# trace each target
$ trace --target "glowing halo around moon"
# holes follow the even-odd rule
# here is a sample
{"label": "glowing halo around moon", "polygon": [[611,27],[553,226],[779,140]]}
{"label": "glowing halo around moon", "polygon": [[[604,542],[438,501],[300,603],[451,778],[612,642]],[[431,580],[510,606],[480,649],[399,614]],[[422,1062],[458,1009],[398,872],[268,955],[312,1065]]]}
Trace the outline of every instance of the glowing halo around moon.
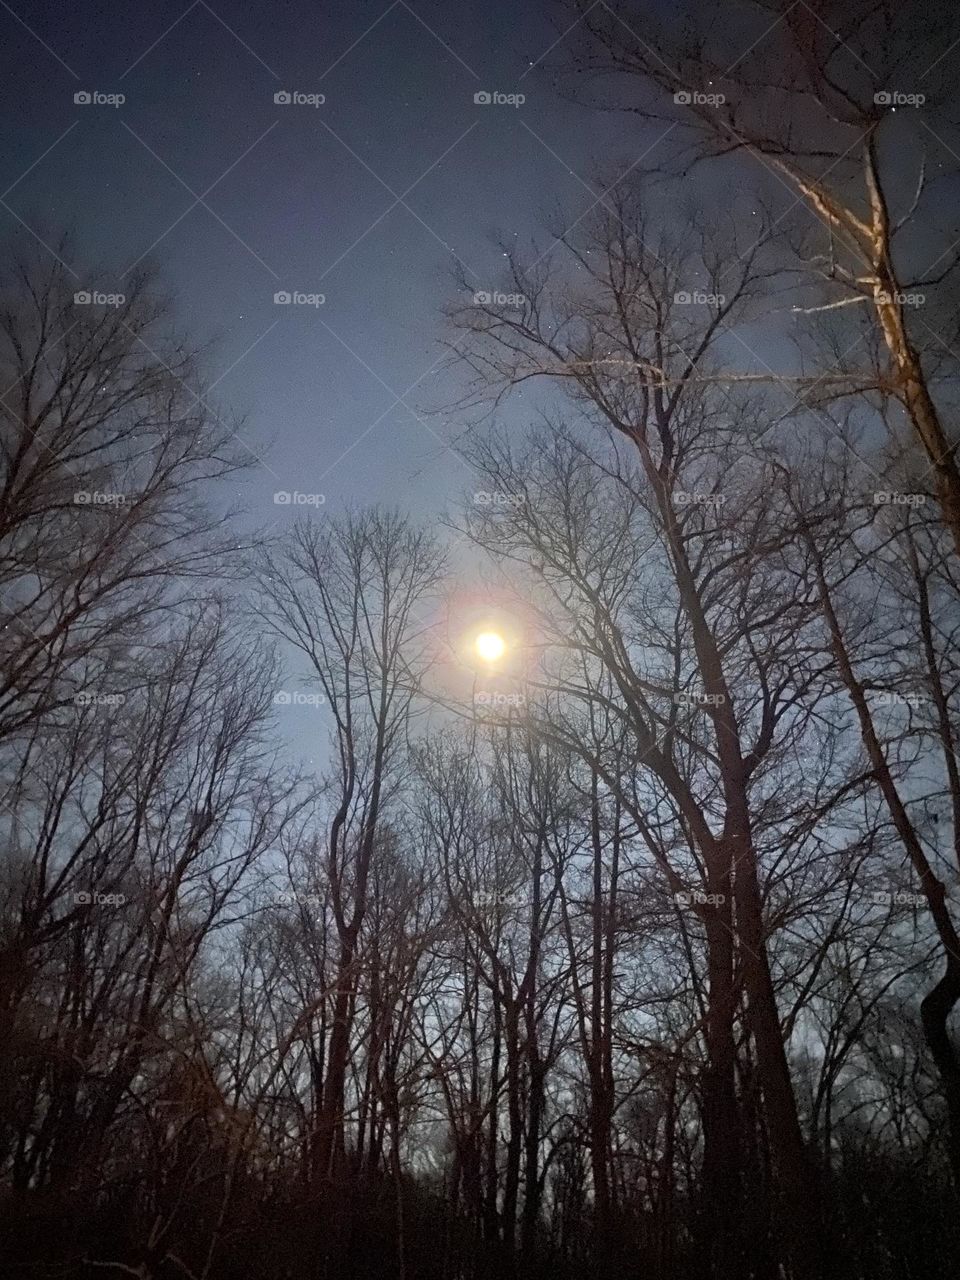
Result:
{"label": "glowing halo around moon", "polygon": [[477,634],[474,643],[474,649],[478,657],[484,662],[493,663],[503,657],[506,651],[506,641],[502,635],[495,631],[487,630]]}

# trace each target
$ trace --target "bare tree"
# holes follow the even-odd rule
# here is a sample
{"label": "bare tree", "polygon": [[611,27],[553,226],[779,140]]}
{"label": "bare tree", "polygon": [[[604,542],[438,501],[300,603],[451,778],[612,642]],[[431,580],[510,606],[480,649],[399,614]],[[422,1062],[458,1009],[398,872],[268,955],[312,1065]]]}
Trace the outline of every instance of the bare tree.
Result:
{"label": "bare tree", "polygon": [[366,911],[370,869],[396,770],[402,759],[411,710],[425,661],[426,629],[416,613],[437,585],[442,569],[442,557],[427,536],[413,530],[395,515],[373,512],[326,527],[300,523],[282,552],[267,555],[260,581],[266,606],[262,611],[275,631],[305,656],[332,718],[337,767],[335,796],[326,843],[326,872],[339,947],[336,965],[336,990],[313,1157],[313,1174],[323,1182],[331,1178],[343,1154],[343,1110],[352,1018],[357,987],[357,945]]}
{"label": "bare tree", "polygon": [[[495,392],[535,377],[559,380],[590,424],[612,436],[607,457],[597,460],[574,432],[555,449],[540,445],[548,465],[504,448],[475,451],[491,488],[517,497],[516,509],[489,516],[476,535],[489,550],[530,567],[552,604],[548,635],[571,659],[551,676],[566,698],[603,699],[581,654],[610,675],[605,715],[628,717],[639,760],[656,778],[675,810],[678,833],[704,860],[712,970],[710,1023],[717,1033],[710,1060],[724,1082],[726,1133],[716,1168],[718,1188],[737,1166],[732,1027],[736,998],[732,930],[761,1084],[765,1118],[784,1206],[781,1223],[798,1274],[818,1274],[819,1196],[804,1141],[783,1041],[764,918],[760,865],[761,797],[782,765],[781,752],[814,728],[811,717],[829,662],[816,635],[816,605],[808,587],[809,573],[796,518],[771,468],[752,462],[751,408],[719,386],[712,355],[723,329],[745,313],[764,271],[752,253],[728,259],[737,275],[725,294],[718,289],[703,321],[688,319],[675,282],[722,272],[723,246],[700,237],[699,253],[672,252],[662,239],[654,251],[637,191],[622,187],[612,197],[613,211],[563,246],[580,275],[575,287],[551,278],[542,264],[530,274],[514,259],[510,289],[526,301],[515,311],[484,305],[456,313],[472,340],[464,357]],[[604,475],[611,478],[615,499],[593,517],[591,491]],[[638,570],[637,530],[649,520],[647,565]],[[665,617],[655,598],[667,582],[676,612]],[[703,709],[692,728],[678,712],[681,703]],[[632,636],[657,635],[652,656]],[[630,813],[642,831],[650,826],[641,806]],[[690,760],[711,779],[704,795],[702,775],[690,774]],[[563,737],[571,745],[584,737],[571,727]]]}
{"label": "bare tree", "polygon": [[198,357],[170,331],[170,313],[150,275],[132,276],[115,306],[82,303],[63,265],[36,258],[13,259],[0,283],[0,600],[3,616],[0,682],[0,735],[5,737],[72,703],[76,694],[103,692],[110,666],[175,604],[198,592],[198,580],[223,580],[239,538],[225,516],[207,508],[212,484],[248,465],[231,424],[221,421],[206,400]]}
{"label": "bare tree", "polygon": [[[820,233],[816,252],[799,250],[812,278],[828,286],[816,310],[863,305],[888,355],[874,385],[901,409],[925,455],[945,522],[960,554],[960,468],[944,402],[938,405],[937,378],[945,360],[953,367],[949,345],[916,308],[954,275],[958,260],[951,243],[932,249],[920,222],[932,188],[928,152],[949,165],[956,159],[949,105],[952,72],[949,55],[960,32],[954,12],[943,10],[936,16],[911,4],[891,5],[865,0],[795,4],[787,0],[755,0],[738,13],[736,22],[724,21],[719,6],[699,6],[686,22],[638,0],[599,5],[574,0],[584,38],[573,60],[578,72],[610,80],[616,86],[606,105],[670,124],[669,144],[682,170],[701,157],[749,156],[797,197],[776,219],[780,223],[800,201],[814,218]],[[902,160],[907,152],[917,155],[914,189],[905,190]],[[820,370],[809,382],[826,382],[836,370]],[[949,339],[954,321],[943,311]]]}

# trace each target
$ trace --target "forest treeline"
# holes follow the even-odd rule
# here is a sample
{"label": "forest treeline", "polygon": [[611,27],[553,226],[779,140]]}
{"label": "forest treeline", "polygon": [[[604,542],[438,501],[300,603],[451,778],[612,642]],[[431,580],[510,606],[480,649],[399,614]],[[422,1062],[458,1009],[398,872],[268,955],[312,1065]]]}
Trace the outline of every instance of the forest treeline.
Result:
{"label": "forest treeline", "polygon": [[[448,308],[456,424],[479,422],[515,388],[542,384],[548,408],[521,433],[474,425],[453,438],[474,472],[469,493],[439,528],[386,505],[337,512],[331,502],[266,533],[215,499],[249,464],[150,273],[132,278],[117,306],[77,305],[73,273],[43,248],[7,253],[0,314],[0,831],[0,1272],[27,1280],[339,1280],[495,1280],[631,1276],[662,1280],[947,1280],[960,1257],[960,758],[960,472],[954,450],[957,327],[952,237],[938,238],[950,168],[948,33],[913,4],[755,4],[722,23],[699,7],[689,27],[654,5],[582,3],[565,53],[564,86],[670,130],[669,163],[622,174],[588,213],[506,258],[497,293],[461,287]],[[717,207],[708,183],[755,165],[779,198]],[[477,624],[503,632],[505,657],[487,663],[470,648]],[[295,702],[297,730],[324,765],[319,777],[290,763]],[[463,591],[464,552],[484,587]]]}

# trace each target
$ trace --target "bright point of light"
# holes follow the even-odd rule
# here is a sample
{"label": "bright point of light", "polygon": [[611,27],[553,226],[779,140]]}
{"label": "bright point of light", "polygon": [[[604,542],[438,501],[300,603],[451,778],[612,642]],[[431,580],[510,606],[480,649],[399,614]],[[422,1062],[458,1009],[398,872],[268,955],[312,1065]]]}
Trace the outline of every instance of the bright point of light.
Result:
{"label": "bright point of light", "polygon": [[502,636],[495,632],[483,632],[476,637],[475,646],[476,653],[483,661],[494,662],[501,658],[505,652],[506,645]]}

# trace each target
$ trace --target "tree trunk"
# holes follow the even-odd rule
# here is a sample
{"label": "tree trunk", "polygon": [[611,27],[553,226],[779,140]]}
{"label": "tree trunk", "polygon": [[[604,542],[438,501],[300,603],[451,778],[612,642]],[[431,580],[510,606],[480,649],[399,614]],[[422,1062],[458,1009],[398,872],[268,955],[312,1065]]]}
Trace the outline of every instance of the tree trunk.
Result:
{"label": "tree trunk", "polygon": [[322,1103],[314,1150],[313,1174],[316,1185],[322,1185],[332,1178],[338,1131],[342,1124],[345,1082],[349,1049],[351,1000],[347,977],[353,966],[354,940],[348,935],[341,952],[339,977],[327,1058],[327,1069],[324,1082]]}
{"label": "tree trunk", "polygon": [[[736,1006],[733,960],[733,937],[730,926],[731,906],[727,876],[725,900],[716,909],[708,908],[706,923],[709,1000],[705,1034],[707,1060],[703,1076],[702,1091],[704,1150],[702,1202],[698,1221],[699,1253],[706,1263],[704,1273],[711,1277],[733,1279],[741,1274],[740,1224],[741,1220],[742,1168],[735,1077],[734,1015]],[[718,892],[711,884],[710,893]]]}
{"label": "tree trunk", "polygon": [[896,384],[909,419],[930,462],[943,518],[952,535],[958,555],[960,555],[960,468],[928,389],[927,379],[919,355],[910,338],[904,323],[899,281],[894,268],[891,250],[892,233],[887,205],[880,181],[875,132],[871,132],[865,150],[865,179],[872,217],[872,263],[875,273],[874,304],[881,330],[893,364]]}

